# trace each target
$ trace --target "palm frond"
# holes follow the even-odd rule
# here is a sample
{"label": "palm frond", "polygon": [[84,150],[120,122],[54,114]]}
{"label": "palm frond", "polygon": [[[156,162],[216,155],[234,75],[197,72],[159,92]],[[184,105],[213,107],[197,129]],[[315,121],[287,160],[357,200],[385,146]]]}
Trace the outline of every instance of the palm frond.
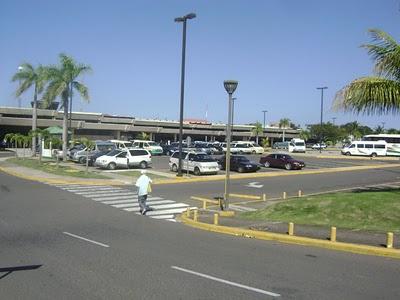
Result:
{"label": "palm frond", "polygon": [[369,115],[380,114],[396,113],[400,112],[400,82],[388,79],[377,77],[365,77],[354,80],[336,94],[333,106],[333,110],[339,110],[350,111],[358,114],[360,113]]}
{"label": "palm frond", "polygon": [[88,102],[89,102],[90,97],[89,96],[89,92],[87,87],[81,83],[76,81],[74,81],[73,84],[73,88],[77,90],[82,98]]}

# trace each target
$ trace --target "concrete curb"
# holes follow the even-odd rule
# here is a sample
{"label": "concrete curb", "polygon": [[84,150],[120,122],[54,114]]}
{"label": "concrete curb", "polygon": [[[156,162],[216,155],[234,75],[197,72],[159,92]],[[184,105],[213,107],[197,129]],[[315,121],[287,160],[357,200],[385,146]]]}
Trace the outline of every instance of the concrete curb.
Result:
{"label": "concrete curb", "polygon": [[254,238],[264,240],[270,240],[285,243],[323,248],[334,250],[366,255],[380,256],[398,259],[400,259],[400,250],[394,249],[383,248],[365,245],[330,241],[309,238],[305,237],[293,236],[275,233],[258,231],[246,229],[210,224],[194,221],[188,217],[187,217],[185,212],[180,216],[180,220],[185,224],[192,227],[209,231],[214,232],[238,236],[250,238]]}

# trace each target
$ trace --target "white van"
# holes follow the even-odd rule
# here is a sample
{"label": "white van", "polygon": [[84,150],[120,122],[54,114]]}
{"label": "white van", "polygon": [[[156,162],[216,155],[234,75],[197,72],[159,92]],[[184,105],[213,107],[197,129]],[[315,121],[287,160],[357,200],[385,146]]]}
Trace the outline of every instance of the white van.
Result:
{"label": "white van", "polygon": [[291,152],[300,152],[305,153],[306,151],[306,145],[304,140],[302,139],[294,138],[289,142],[288,151]]}
{"label": "white van", "polygon": [[341,151],[341,154],[351,156],[349,155],[371,156],[371,157],[382,156],[386,156],[387,154],[387,145],[386,141],[382,140],[383,141],[355,141],[353,142],[349,145],[343,147]]}
{"label": "white van", "polygon": [[132,143],[128,141],[118,140],[110,140],[110,142],[114,143],[117,149],[126,150],[131,149],[133,147]]}
{"label": "white van", "polygon": [[249,149],[250,147],[252,155],[253,154],[263,154],[264,152],[264,148],[254,142],[244,141],[238,141],[237,144],[246,144]]}
{"label": "white van", "polygon": [[163,151],[162,147],[157,143],[153,141],[145,140],[132,140],[133,147],[138,148],[140,148],[148,150],[153,155],[162,155]]}

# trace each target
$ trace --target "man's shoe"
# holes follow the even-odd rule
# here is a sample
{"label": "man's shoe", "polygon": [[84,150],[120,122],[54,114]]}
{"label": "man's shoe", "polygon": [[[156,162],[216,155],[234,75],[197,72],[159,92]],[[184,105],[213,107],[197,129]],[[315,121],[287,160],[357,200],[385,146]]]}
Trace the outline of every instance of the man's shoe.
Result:
{"label": "man's shoe", "polygon": [[145,209],[142,211],[142,215],[145,215],[147,211],[147,209]]}

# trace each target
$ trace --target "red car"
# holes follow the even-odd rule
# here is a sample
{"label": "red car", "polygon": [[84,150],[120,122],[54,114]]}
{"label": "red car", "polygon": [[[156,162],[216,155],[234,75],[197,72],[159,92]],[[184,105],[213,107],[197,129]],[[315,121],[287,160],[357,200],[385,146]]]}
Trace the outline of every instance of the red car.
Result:
{"label": "red car", "polygon": [[301,169],[305,167],[305,163],[303,161],[299,161],[294,159],[289,155],[288,154],[284,154],[274,153],[260,158],[260,164],[261,164],[266,167],[270,167],[285,168],[286,170],[297,169]]}

